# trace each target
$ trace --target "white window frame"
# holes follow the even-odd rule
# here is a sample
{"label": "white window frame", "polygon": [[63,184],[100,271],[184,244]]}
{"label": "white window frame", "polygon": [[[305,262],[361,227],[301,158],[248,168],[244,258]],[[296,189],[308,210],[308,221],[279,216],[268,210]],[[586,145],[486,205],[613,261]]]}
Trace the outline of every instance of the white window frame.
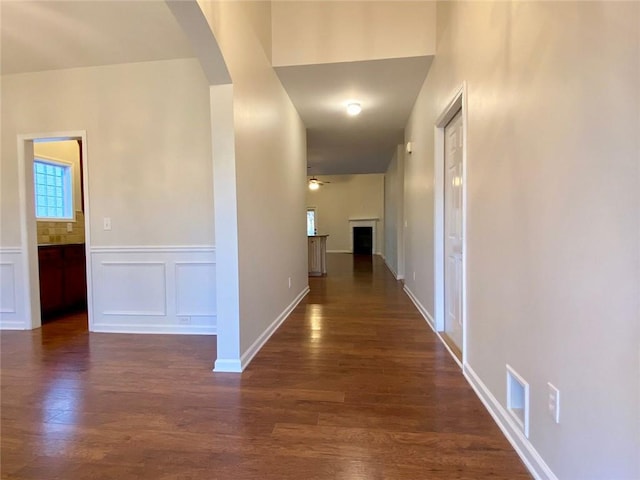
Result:
{"label": "white window frame", "polygon": [[[34,155],[34,176],[33,181],[34,187],[35,217],[37,222],[76,222],[75,208],[74,187],[74,166],[72,162],[40,155]],[[35,163],[43,163],[67,169],[68,175],[68,179],[63,180],[63,197],[70,200],[68,208],[64,208],[67,212],[69,216],[57,217],[41,217],[37,215],[37,196],[35,177]]]}
{"label": "white window frame", "polygon": [[[314,232],[310,235],[316,235],[318,230],[317,211],[315,207],[307,207],[306,210],[306,218],[308,219],[308,212],[311,211],[313,212],[314,220]],[[307,222],[307,236],[310,236],[308,226],[308,220]]]}

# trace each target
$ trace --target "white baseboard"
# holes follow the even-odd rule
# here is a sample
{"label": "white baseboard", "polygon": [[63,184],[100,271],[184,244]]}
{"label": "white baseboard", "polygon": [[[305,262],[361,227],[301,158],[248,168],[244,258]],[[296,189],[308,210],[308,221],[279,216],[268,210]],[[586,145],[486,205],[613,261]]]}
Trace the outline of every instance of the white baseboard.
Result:
{"label": "white baseboard", "polygon": [[216,359],[214,366],[214,372],[239,373],[241,373],[243,369],[242,368],[240,359]]}
{"label": "white baseboard", "polygon": [[0,330],[28,330],[25,326],[25,322],[15,321],[8,321],[0,320]]}
{"label": "white baseboard", "polygon": [[382,257],[386,266],[388,269],[397,280],[397,273],[394,268],[390,265],[385,256],[383,255]]}
{"label": "white baseboard", "polygon": [[327,250],[326,254],[327,253],[353,253],[349,250]]}
{"label": "white baseboard", "polygon": [[383,260],[384,258],[385,264],[389,270],[393,275],[396,280],[402,280],[404,279],[404,275],[399,275],[395,270],[387,261],[386,257],[383,254],[382,256]]}
{"label": "white baseboard", "polygon": [[[254,357],[294,309],[310,291],[308,284],[298,295],[272,323],[253,343],[242,355],[240,359],[240,367],[242,372],[247,367]],[[218,365],[216,361],[216,371],[224,371],[218,369]]]}
{"label": "white baseboard", "polygon": [[222,358],[216,359],[214,367],[214,372],[218,372],[241,373],[247,367],[254,357],[294,309],[310,291],[308,284],[272,323],[253,343],[241,356],[240,359],[226,359]]}
{"label": "white baseboard", "polygon": [[436,324],[432,316],[416,297],[406,284],[405,284],[403,289],[407,294],[418,310],[425,319],[432,330],[440,340],[456,363],[457,363],[462,370],[463,366],[461,362],[449,346],[443,339],[441,335],[436,328]]}
{"label": "white baseboard", "polygon": [[131,324],[108,324],[104,325],[94,325],[90,332],[101,333],[115,333],[138,334],[169,334],[192,335],[216,335],[216,325],[152,325],[145,324],[141,325]]}
{"label": "white baseboard", "polygon": [[556,476],[553,472],[523,433],[510,417],[507,412],[497,400],[475,372],[468,364],[464,364],[463,374],[481,401],[525,465],[536,480],[558,480]]}
{"label": "white baseboard", "polygon": [[435,322],[430,314],[417,298],[405,283],[403,289],[410,299],[414,304],[418,310],[420,312],[434,332],[437,333],[435,329]]}
{"label": "white baseboard", "polygon": [[468,364],[462,365],[435,328],[435,322],[430,314],[406,284],[404,290],[413,303],[454,359],[461,366],[464,376],[483,404],[532,475],[537,480],[558,480],[555,475],[529,441],[478,376]]}

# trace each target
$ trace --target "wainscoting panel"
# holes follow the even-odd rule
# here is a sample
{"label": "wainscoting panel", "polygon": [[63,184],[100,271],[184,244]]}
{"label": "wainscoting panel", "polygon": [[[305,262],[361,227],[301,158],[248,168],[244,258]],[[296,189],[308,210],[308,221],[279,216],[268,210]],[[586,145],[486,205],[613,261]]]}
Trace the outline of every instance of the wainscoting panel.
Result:
{"label": "wainscoting panel", "polygon": [[197,285],[215,285],[216,273],[215,262],[199,262],[191,261],[189,262],[176,262],[175,267],[176,289],[176,312],[178,316],[211,316],[215,315],[216,309],[216,302],[215,289],[212,295],[202,295],[200,291],[192,286]]}
{"label": "wainscoting panel", "polygon": [[126,246],[122,247],[93,247],[90,253],[93,283],[93,332],[148,333],[216,334],[216,308],[215,301],[216,291],[215,248],[208,246],[161,246],[155,247]]}
{"label": "wainscoting panel", "polygon": [[23,292],[24,288],[23,267],[23,256],[20,248],[15,247],[0,247],[0,329],[26,329],[30,328],[30,320],[27,316],[27,311]]}

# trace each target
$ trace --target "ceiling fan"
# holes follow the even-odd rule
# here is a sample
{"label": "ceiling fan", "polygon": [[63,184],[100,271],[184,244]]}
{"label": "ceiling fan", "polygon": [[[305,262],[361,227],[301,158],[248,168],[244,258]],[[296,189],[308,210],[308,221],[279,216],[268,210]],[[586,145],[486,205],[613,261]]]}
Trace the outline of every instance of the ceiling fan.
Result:
{"label": "ceiling fan", "polygon": [[321,186],[325,184],[332,183],[328,181],[321,181],[314,176],[308,180],[308,186],[310,190],[316,190]]}

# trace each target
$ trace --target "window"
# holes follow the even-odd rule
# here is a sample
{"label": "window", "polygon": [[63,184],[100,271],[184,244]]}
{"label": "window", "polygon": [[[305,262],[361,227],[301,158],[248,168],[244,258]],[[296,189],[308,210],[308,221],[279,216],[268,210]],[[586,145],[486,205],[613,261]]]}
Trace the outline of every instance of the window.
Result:
{"label": "window", "polygon": [[73,219],[73,206],[71,165],[36,158],[34,161],[34,182],[36,219],[52,219],[69,220]]}
{"label": "window", "polygon": [[311,209],[307,209],[307,235],[315,235],[316,233],[315,211],[315,209],[309,208]]}

